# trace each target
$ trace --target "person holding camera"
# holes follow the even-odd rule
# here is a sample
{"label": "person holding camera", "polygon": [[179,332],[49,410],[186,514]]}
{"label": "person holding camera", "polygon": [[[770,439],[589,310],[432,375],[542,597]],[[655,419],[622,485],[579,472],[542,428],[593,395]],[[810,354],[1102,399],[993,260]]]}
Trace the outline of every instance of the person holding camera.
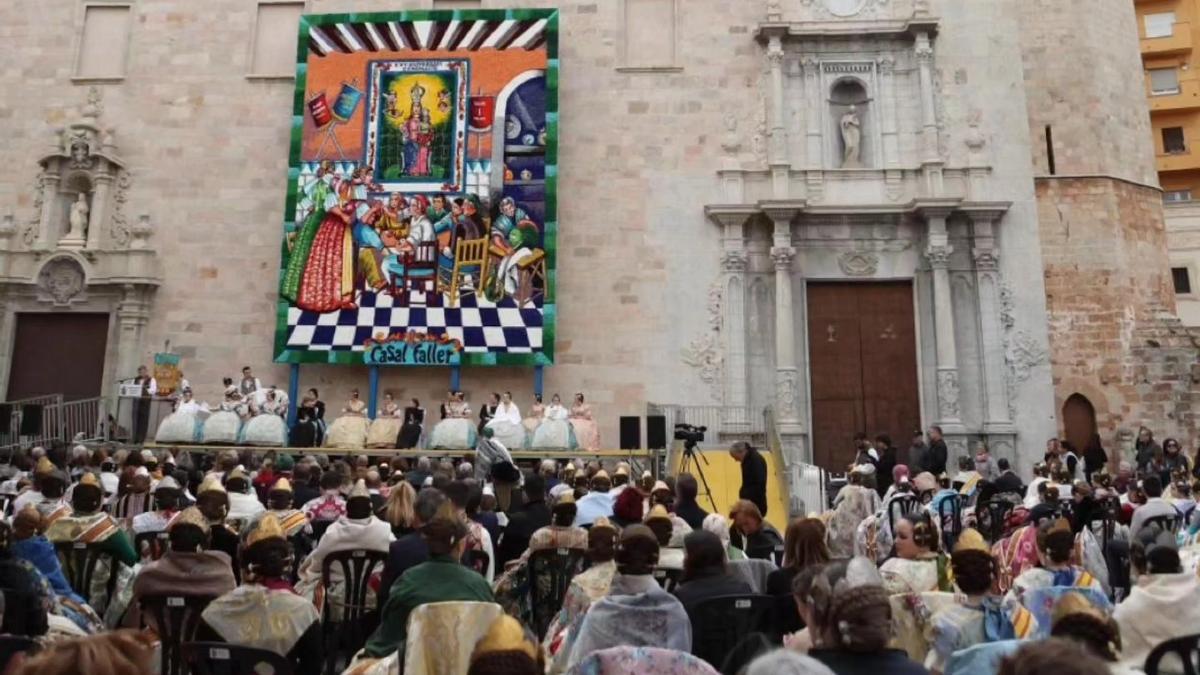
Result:
{"label": "person holding camera", "polygon": [[732,458],[741,464],[742,482],[738,498],[750,501],[756,505],[764,518],[767,513],[767,468],[765,460],[757,450],[747,442],[739,441],[732,445],[729,452]]}

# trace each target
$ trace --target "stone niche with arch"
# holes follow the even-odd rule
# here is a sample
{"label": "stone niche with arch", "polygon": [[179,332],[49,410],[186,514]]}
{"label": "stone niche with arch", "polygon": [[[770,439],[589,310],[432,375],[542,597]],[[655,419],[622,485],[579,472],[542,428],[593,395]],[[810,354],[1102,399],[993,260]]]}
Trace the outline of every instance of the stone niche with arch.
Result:
{"label": "stone niche with arch", "polygon": [[[153,231],[149,214],[130,215],[130,190],[134,177],[120,156],[114,129],[102,123],[103,109],[100,90],[93,86],[77,113],[47,138],[47,147],[38,158],[33,178],[32,208],[19,219],[10,211],[0,218],[0,354],[11,354],[18,314],[33,312],[72,312],[105,313],[112,317],[105,367],[105,386],[113,384],[118,374],[132,373],[142,352],[142,337],[151,302],[162,276],[158,256],[151,243]],[[11,365],[8,358],[0,359],[0,389],[6,388]]]}

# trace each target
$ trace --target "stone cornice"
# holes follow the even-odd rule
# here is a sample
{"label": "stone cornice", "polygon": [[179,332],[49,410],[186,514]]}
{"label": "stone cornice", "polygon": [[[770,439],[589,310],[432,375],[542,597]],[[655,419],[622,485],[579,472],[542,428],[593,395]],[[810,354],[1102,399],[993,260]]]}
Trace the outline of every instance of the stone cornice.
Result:
{"label": "stone cornice", "polygon": [[761,22],[755,32],[755,36],[758,41],[765,43],[772,37],[800,40],[835,37],[855,38],[874,37],[908,37],[912,38],[921,33],[927,33],[931,38],[937,34],[940,20],[936,17],[921,16],[907,19],[873,20],[858,20],[848,19],[813,21],[783,22]]}

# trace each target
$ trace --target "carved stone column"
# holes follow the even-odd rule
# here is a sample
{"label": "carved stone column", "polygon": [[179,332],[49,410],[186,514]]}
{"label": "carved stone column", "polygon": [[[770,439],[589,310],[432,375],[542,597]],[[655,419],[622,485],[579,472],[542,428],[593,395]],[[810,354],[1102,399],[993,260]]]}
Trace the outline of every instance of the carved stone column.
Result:
{"label": "carved stone column", "polygon": [[117,308],[118,338],[118,349],[116,371],[116,378],[127,378],[135,376],[138,365],[147,365],[142,362],[144,331],[149,316],[151,287],[138,284],[126,284],[122,290],[122,297]]}
{"label": "carved stone column", "polygon": [[772,179],[772,194],[775,199],[788,199],[789,177],[788,146],[785,115],[785,92],[783,68],[784,52],[782,45],[782,38],[780,34],[772,34],[768,41],[767,56],[769,67],[771,88],[770,113],[770,138],[768,152],[768,163],[771,169]]}
{"label": "carved stone column", "polygon": [[959,401],[959,378],[955,329],[955,321],[949,274],[949,259],[954,250],[949,242],[946,222],[950,212],[949,208],[923,209],[928,228],[926,255],[932,271],[936,351],[938,419],[945,432],[951,432],[947,427],[961,427],[961,417]]}
{"label": "carved stone column", "polygon": [[878,64],[881,87],[880,103],[881,117],[881,131],[883,142],[884,167],[889,169],[897,166],[899,162],[899,152],[896,113],[895,108],[895,80],[894,76],[895,60],[891,55],[885,55],[879,59]]}
{"label": "carved stone column", "polygon": [[998,252],[995,247],[994,223],[1003,215],[1003,211],[996,210],[970,211],[974,237],[973,256],[975,263],[983,358],[986,402],[984,428],[988,434],[1013,432],[1005,372],[1005,359],[1000,316],[1000,283],[998,267]]}
{"label": "carved stone column", "polygon": [[806,104],[806,116],[805,198],[811,201],[820,201],[823,189],[822,171],[824,164],[824,152],[821,122],[823,115],[824,99],[820,76],[821,65],[819,60],[811,56],[806,56],[801,60]]}
{"label": "carved stone column", "polygon": [[95,182],[93,190],[92,209],[89,219],[86,248],[95,250],[101,247],[104,225],[107,221],[108,216],[107,212],[114,176],[108,172],[99,172],[94,177]]}
{"label": "carved stone column", "polygon": [[777,418],[782,434],[799,434],[802,429],[800,405],[801,400],[800,381],[797,365],[794,330],[794,309],[792,295],[792,262],[796,252],[791,243],[791,221],[795,214],[795,209],[772,209],[765,211],[773,222],[773,243],[771,254],[775,269],[775,303],[776,403]]}
{"label": "carved stone column", "polygon": [[924,162],[940,162],[938,150],[938,135],[933,74],[933,61],[934,53],[929,34],[921,31],[916,36],[914,51],[918,63],[921,100],[922,126],[922,153]]}
{"label": "carved stone column", "polygon": [[743,433],[749,429],[749,411],[747,353],[746,342],[746,285],[745,275],[748,259],[744,234],[744,226],[751,213],[736,210],[711,214],[723,228],[722,246],[723,296],[722,332],[724,340],[724,354],[725,372],[723,397],[724,407],[722,432]]}
{"label": "carved stone column", "polygon": [[47,170],[41,175],[42,185],[42,195],[41,210],[38,223],[38,228],[34,242],[34,248],[40,250],[47,250],[53,248],[57,243],[55,233],[52,232],[55,216],[55,207],[59,204],[58,195],[61,178],[60,174],[54,171]]}

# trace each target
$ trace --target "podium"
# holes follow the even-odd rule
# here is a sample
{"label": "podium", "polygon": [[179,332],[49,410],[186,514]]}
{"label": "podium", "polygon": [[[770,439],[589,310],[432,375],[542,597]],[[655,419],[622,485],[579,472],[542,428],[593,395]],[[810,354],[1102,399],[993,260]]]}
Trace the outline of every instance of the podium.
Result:
{"label": "podium", "polygon": [[122,383],[119,388],[114,416],[116,423],[110,430],[111,439],[126,443],[133,443],[135,434],[135,412],[140,404],[146,404],[147,423],[145,442],[152,442],[161,420],[172,412],[174,403],[173,399],[154,396],[146,397],[141,396],[142,388],[140,384]]}

